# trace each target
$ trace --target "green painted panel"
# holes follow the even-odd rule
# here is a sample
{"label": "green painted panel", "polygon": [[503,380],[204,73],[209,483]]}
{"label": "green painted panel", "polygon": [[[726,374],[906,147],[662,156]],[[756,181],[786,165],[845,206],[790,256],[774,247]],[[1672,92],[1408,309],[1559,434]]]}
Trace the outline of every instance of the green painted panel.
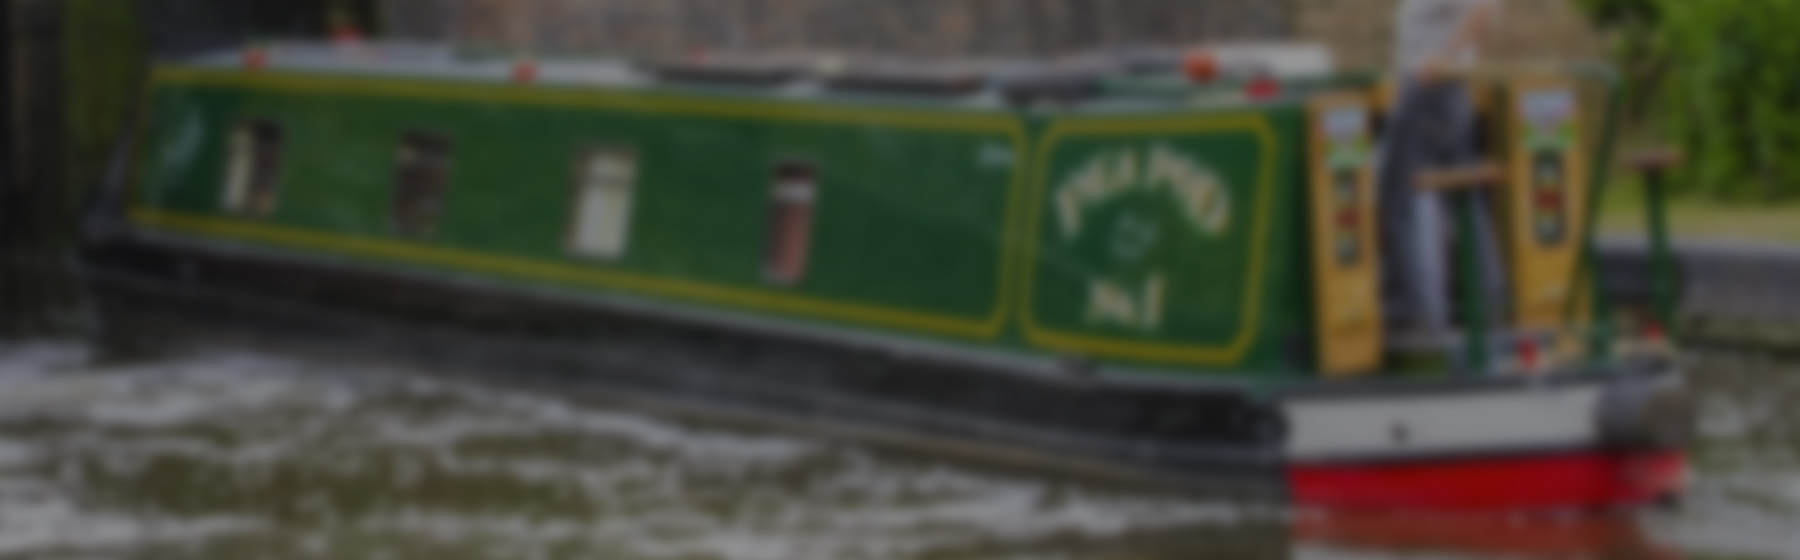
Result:
{"label": "green painted panel", "polygon": [[195,99],[165,91],[157,91],[152,97],[145,152],[139,159],[142,176],[135,193],[135,199],[140,204],[152,207],[189,208],[208,213],[217,212],[217,192],[223,171],[200,167],[193,164],[224,151],[228,123],[213,123],[208,120],[215,118],[219,109]]}
{"label": "green painted panel", "polygon": [[1253,163],[1272,156],[1251,130],[1235,130],[1141,136],[1080,136],[1059,142],[1053,149],[1052,181],[1039,211],[1047,214],[1037,235],[1042,256],[1037,264],[1033,305],[1039,325],[1057,330],[1173,342],[1230,341],[1247,317],[1240,304],[1252,279],[1250,251],[1257,230],[1265,227],[1254,196],[1260,172]]}
{"label": "green painted panel", "polygon": [[[1000,249],[1014,180],[1012,119],[1003,116],[978,126],[885,126],[821,119],[765,118],[745,109],[739,117],[542,104],[394,95],[348,87],[335,92],[226,84],[165,84],[156,91],[157,117],[150,134],[157,153],[143,175],[143,202],[152,208],[219,219],[230,126],[253,118],[281,123],[289,146],[282,158],[279,210],[260,224],[623,272],[638,278],[682,280],[740,290],[720,298],[753,311],[765,311],[756,294],[901,311],[959,323],[962,336],[998,335]],[[595,146],[626,148],[638,154],[639,174],[630,248],[619,262],[596,262],[569,256],[563,248],[570,225],[577,153]],[[440,232],[432,239],[412,240],[393,235],[389,221],[399,139],[408,132],[432,133],[451,140],[453,157]],[[818,194],[808,271],[798,286],[773,286],[763,278],[775,166],[788,161],[808,162],[818,173]],[[837,313],[852,323],[884,313]],[[718,106],[757,108],[752,102],[719,101]]]}
{"label": "green painted panel", "polygon": [[1033,201],[1032,257],[1024,321],[1028,337],[1037,344],[1078,355],[1148,364],[1225,368],[1265,368],[1275,364],[1294,309],[1282,303],[1302,292],[1292,280],[1299,199],[1295,188],[1298,123],[1273,109],[1256,113],[1200,113],[1114,117],[1069,118],[1052,125],[1041,150],[1044,181]]}
{"label": "green painted panel", "polygon": [[[377,78],[279,76],[184,70],[158,82],[138,195],[140,223],[187,233],[413,269],[465,274],[524,284],[551,284],[707,308],[719,308],[1048,356],[1074,356],[1192,374],[1279,375],[1299,373],[1292,337],[1308,332],[1301,192],[1304,123],[1298,107],[1273,104],[1255,112],[1043,117],[988,112],[860,107],[830,103],[706,98],[663,92],[613,93]],[[609,263],[567,253],[578,156],[596,147],[636,153],[637,178],[628,249]],[[280,123],[285,139],[276,212],[264,219],[225,215],[220,208],[230,128],[254,118]],[[400,140],[411,132],[448,138],[452,155],[440,228],[428,240],[396,236],[390,223]],[[796,162],[810,165],[817,178],[810,266],[798,285],[779,286],[764,279],[775,169]],[[1144,306],[1147,280],[1160,284],[1156,306]]]}
{"label": "green painted panel", "polygon": [[1313,321],[1315,308],[1308,234],[1310,218],[1306,185],[1309,162],[1307,152],[1308,121],[1306,112],[1296,105],[1267,110],[1264,117],[1276,133],[1280,148],[1274,155],[1269,237],[1266,246],[1266,269],[1262,276],[1264,300],[1259,342],[1245,359],[1246,364],[1292,377],[1311,378],[1317,375],[1311,340],[1314,335]]}

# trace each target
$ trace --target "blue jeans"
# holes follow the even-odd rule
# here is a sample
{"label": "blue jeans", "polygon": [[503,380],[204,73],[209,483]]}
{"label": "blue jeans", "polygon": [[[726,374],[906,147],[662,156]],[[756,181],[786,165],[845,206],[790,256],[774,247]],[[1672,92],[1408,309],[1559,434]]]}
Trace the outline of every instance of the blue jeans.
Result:
{"label": "blue jeans", "polygon": [[1477,220],[1474,228],[1479,272],[1477,278],[1461,280],[1479,282],[1489,321],[1502,320],[1508,311],[1506,281],[1489,192],[1444,194],[1424,192],[1416,187],[1416,177],[1423,171],[1473,163],[1480,158],[1482,141],[1476,115],[1465,90],[1455,83],[1428,84],[1407,83],[1389,115],[1378,167],[1381,221],[1380,238],[1387,265],[1384,270],[1384,295],[1389,303],[1388,322],[1403,329],[1441,331],[1451,327],[1449,265],[1451,232],[1451,204],[1474,205]]}

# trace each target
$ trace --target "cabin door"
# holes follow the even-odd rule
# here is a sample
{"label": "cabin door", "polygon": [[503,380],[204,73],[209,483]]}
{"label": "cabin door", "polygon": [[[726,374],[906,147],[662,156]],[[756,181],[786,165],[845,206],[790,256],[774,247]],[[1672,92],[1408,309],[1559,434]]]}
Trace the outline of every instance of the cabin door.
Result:
{"label": "cabin door", "polygon": [[1369,374],[1380,366],[1383,358],[1382,306],[1379,285],[1381,262],[1376,236],[1376,199],[1371,101],[1366,95],[1343,94],[1317,98],[1310,105],[1310,141],[1308,191],[1315,308],[1315,349],[1322,372],[1335,378]]}
{"label": "cabin door", "polygon": [[1524,330],[1558,330],[1566,325],[1576,291],[1574,284],[1583,242],[1586,190],[1581,187],[1587,173],[1578,90],[1572,83],[1561,79],[1529,78],[1514,81],[1506,90],[1504,156],[1508,171],[1504,199],[1503,228],[1510,254],[1515,325]]}

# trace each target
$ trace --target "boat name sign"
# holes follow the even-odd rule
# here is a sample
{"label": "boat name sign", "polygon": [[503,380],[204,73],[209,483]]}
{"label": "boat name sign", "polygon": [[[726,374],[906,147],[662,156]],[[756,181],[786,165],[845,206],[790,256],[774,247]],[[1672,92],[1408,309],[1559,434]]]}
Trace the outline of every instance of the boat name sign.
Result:
{"label": "boat name sign", "polygon": [[1163,325],[1167,273],[1164,260],[1153,258],[1167,238],[1187,232],[1207,239],[1224,236],[1232,224],[1230,194],[1210,166],[1168,145],[1155,144],[1145,147],[1120,148],[1101,152],[1089,158],[1054,189],[1053,203],[1057,231],[1065,243],[1079,244],[1093,236],[1103,250],[1103,266],[1090,271],[1086,319],[1089,324],[1128,328],[1147,332],[1160,330]]}

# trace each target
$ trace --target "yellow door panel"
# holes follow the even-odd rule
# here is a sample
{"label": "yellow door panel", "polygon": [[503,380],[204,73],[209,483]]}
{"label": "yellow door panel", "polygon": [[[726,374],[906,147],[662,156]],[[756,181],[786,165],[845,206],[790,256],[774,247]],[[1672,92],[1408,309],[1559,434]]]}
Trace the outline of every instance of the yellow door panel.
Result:
{"label": "yellow door panel", "polygon": [[1320,369],[1328,377],[1351,377],[1371,373],[1381,366],[1383,355],[1383,322],[1380,295],[1380,254],[1376,236],[1376,191],[1373,172],[1372,112],[1370,99],[1364,95],[1339,94],[1319,97],[1310,104],[1309,198],[1317,348]]}
{"label": "yellow door panel", "polygon": [[1503,151],[1509,171],[1507,184],[1502,191],[1502,224],[1509,254],[1515,327],[1524,329],[1559,330],[1565,327],[1571,300],[1580,296],[1576,282],[1588,199],[1583,183],[1588,172],[1579,92],[1574,82],[1550,77],[1520,77],[1508,83]]}

